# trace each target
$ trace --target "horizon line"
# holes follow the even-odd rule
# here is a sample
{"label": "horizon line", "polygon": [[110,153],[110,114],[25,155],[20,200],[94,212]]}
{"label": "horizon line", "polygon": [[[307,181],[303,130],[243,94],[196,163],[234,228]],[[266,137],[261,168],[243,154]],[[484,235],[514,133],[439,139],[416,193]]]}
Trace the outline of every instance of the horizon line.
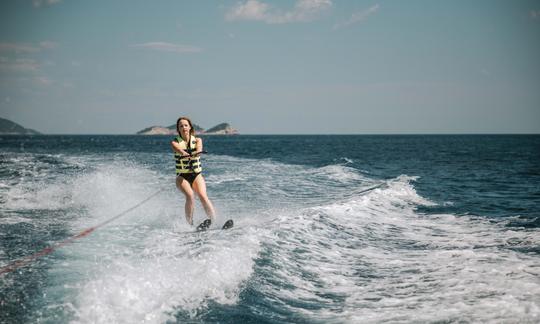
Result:
{"label": "horizon line", "polygon": [[[224,137],[247,136],[410,136],[423,136],[430,135],[434,136],[443,135],[455,135],[460,136],[467,135],[471,136],[480,135],[478,136],[487,135],[540,135],[540,132],[536,133],[527,133],[529,132],[520,133],[514,132],[516,133],[253,133],[231,134],[209,134],[201,133],[200,136],[209,136],[213,137],[215,136]],[[141,136],[148,137],[169,136],[173,136],[177,134],[157,134],[147,135],[143,134],[123,133],[114,134],[110,133],[64,133],[32,134],[9,134],[0,134],[0,136]]]}

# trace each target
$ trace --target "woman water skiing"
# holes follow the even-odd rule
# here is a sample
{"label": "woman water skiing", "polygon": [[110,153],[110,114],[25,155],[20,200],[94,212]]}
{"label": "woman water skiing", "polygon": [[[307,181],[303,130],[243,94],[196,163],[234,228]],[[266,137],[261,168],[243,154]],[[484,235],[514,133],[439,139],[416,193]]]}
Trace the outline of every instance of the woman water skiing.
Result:
{"label": "woman water skiing", "polygon": [[205,181],[201,173],[202,169],[200,159],[200,155],[203,151],[203,146],[202,139],[195,136],[195,132],[189,118],[185,117],[180,117],[176,124],[178,135],[171,143],[174,152],[176,163],[176,186],[184,194],[186,199],[185,206],[185,216],[188,223],[193,226],[193,217],[195,201],[195,197],[194,192],[198,195],[208,218],[201,223],[196,230],[206,230],[212,223],[215,219],[215,211],[213,206],[207,195]]}

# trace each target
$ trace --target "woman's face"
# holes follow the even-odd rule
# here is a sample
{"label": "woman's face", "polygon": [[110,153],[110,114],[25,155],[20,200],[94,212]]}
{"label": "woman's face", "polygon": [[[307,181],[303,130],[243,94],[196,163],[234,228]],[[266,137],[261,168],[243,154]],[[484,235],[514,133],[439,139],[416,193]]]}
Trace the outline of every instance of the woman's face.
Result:
{"label": "woman's face", "polygon": [[183,134],[188,135],[191,129],[191,128],[188,121],[184,119],[181,119],[180,122],[180,129],[182,133]]}

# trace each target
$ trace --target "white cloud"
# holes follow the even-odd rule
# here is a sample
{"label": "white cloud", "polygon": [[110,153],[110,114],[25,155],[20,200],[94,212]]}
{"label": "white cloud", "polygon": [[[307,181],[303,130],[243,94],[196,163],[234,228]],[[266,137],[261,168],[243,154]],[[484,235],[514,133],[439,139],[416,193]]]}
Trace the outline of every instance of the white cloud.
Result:
{"label": "white cloud", "polygon": [[265,18],[268,14],[269,5],[263,3],[256,0],[248,0],[245,4],[239,3],[226,14],[226,19],[230,21],[239,20],[265,20]]}
{"label": "white cloud", "polygon": [[50,6],[57,4],[61,2],[61,0],[33,0],[32,2],[35,8],[39,8],[43,6],[43,5]]}
{"label": "white cloud", "polygon": [[260,21],[270,24],[278,24],[310,21],[316,19],[319,14],[332,7],[332,0],[298,0],[292,10],[284,12],[274,9],[269,5],[261,1],[255,0],[248,0],[242,4],[241,2],[229,10],[225,16],[226,20],[231,21],[247,20]]}
{"label": "white cloud", "polygon": [[44,49],[53,49],[57,47],[58,45],[58,43],[50,41],[43,41],[39,43],[40,47]]}
{"label": "white cloud", "polygon": [[24,43],[0,43],[0,52],[5,52],[26,53],[33,53],[41,51],[43,49],[51,49],[56,48],[58,44],[56,42],[48,41],[43,41],[38,44]]}
{"label": "white cloud", "polygon": [[40,48],[30,44],[26,43],[0,43],[0,52],[9,52],[24,53],[28,53],[37,52],[41,49]]}
{"label": "white cloud", "polygon": [[530,13],[530,17],[533,19],[540,19],[540,10],[531,10]]}
{"label": "white cloud", "polygon": [[149,43],[136,44],[132,45],[132,47],[162,51],[180,53],[192,53],[201,52],[203,49],[193,46],[187,45],[175,44],[163,42],[147,42]]}
{"label": "white cloud", "polygon": [[46,77],[40,76],[42,77],[35,77],[34,80],[36,82],[40,85],[44,86],[48,86],[52,84],[53,82],[52,80]]}
{"label": "white cloud", "polygon": [[379,8],[379,4],[376,4],[371,7],[365,10],[354,13],[352,15],[349,19],[343,22],[335,24],[333,28],[334,30],[352,25],[361,22],[371,15],[377,12]]}
{"label": "white cloud", "polygon": [[36,60],[30,59],[17,59],[13,60],[3,57],[0,60],[0,70],[22,71],[23,72],[31,71],[35,71],[39,70],[40,64]]}

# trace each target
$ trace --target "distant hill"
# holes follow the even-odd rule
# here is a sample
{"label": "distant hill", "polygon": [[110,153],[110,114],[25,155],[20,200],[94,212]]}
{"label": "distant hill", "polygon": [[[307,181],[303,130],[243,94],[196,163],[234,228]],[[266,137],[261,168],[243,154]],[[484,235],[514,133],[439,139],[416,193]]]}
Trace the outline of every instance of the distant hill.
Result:
{"label": "distant hill", "polygon": [[[204,132],[204,129],[198,125],[197,124],[193,124],[193,127],[196,132]],[[175,132],[176,135],[176,124],[174,124],[166,128],[172,130]]]}
{"label": "distant hill", "polygon": [[205,131],[205,134],[212,135],[233,135],[238,134],[238,130],[234,129],[230,124],[226,123],[221,123]]}
{"label": "distant hill", "polygon": [[2,118],[0,118],[0,134],[5,135],[9,134],[18,135],[35,135],[42,134],[32,129],[28,129],[16,123],[6,119]]}
{"label": "distant hill", "polygon": [[[210,135],[229,135],[238,134],[239,132],[227,123],[222,123],[207,130],[205,130],[197,124],[193,124],[193,128],[194,128],[197,134]],[[176,127],[176,123],[172,125],[167,127],[159,126],[153,126],[143,129],[135,134],[142,135],[177,135]]]}
{"label": "distant hill", "polygon": [[139,135],[174,135],[176,132],[173,130],[160,126],[152,126],[137,132],[136,134]]}

